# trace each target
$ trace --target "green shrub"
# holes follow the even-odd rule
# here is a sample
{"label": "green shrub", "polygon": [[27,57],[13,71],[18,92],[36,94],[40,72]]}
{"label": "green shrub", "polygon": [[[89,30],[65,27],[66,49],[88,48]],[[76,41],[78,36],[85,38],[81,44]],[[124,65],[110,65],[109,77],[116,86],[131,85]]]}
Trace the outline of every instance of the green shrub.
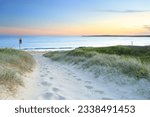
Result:
{"label": "green shrub", "polygon": [[[49,52],[45,55],[53,60],[59,61],[63,61],[69,63],[77,64],[81,66],[82,66],[83,69],[90,69],[90,70],[96,66],[98,67],[96,68],[100,67],[109,68],[110,72],[120,72],[130,77],[132,77],[132,76],[138,79],[144,78],[150,80],[150,67],[147,66],[150,64],[150,46],[141,47],[135,46],[113,46],[111,47],[81,47],[74,50],[64,52]],[[102,73],[104,71],[96,70],[94,71],[99,71],[96,73],[94,72],[98,78],[98,74]]]}

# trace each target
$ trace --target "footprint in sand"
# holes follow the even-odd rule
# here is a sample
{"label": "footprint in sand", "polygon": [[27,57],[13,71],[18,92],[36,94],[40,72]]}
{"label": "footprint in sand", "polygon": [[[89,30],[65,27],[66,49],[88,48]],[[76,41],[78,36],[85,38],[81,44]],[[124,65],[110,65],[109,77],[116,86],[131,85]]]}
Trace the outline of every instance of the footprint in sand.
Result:
{"label": "footprint in sand", "polygon": [[70,76],[76,77],[74,74],[68,73],[66,73]]}
{"label": "footprint in sand", "polygon": [[48,73],[50,73],[50,71],[45,71]]}
{"label": "footprint in sand", "polygon": [[60,95],[57,95],[56,99],[59,100],[66,100],[66,98]]}
{"label": "footprint in sand", "polygon": [[73,75],[74,78],[77,78],[77,76]]}
{"label": "footprint in sand", "polygon": [[91,81],[85,81],[85,83],[90,84],[91,84]]}
{"label": "footprint in sand", "polygon": [[104,97],[103,96],[102,100],[114,100],[112,98]]}
{"label": "footprint in sand", "polygon": [[46,100],[52,100],[50,99],[59,100],[65,100],[67,99],[63,96],[56,94],[57,95],[52,94],[54,93],[48,92],[44,94],[43,94],[42,98],[43,96],[42,100],[44,98]]}
{"label": "footprint in sand", "polygon": [[95,92],[100,94],[104,94],[104,91],[96,90],[95,91]]}
{"label": "footprint in sand", "polygon": [[44,94],[43,93],[43,98],[46,99],[51,99],[53,97],[53,93],[48,92]]}
{"label": "footprint in sand", "polygon": [[44,86],[51,86],[52,84],[46,81],[44,81],[40,83]]}
{"label": "footprint in sand", "polygon": [[47,70],[49,68],[43,68],[43,70]]}
{"label": "footprint in sand", "polygon": [[55,78],[51,77],[48,79],[52,80]]}
{"label": "footprint in sand", "polygon": [[45,74],[45,76],[48,76],[48,74]]}
{"label": "footprint in sand", "polygon": [[81,81],[81,79],[76,79],[79,81]]}
{"label": "footprint in sand", "polygon": [[52,88],[52,91],[56,92],[61,91],[57,88]]}
{"label": "footprint in sand", "polygon": [[40,75],[40,77],[45,77],[45,75]]}
{"label": "footprint in sand", "polygon": [[68,73],[66,74],[70,75],[72,74]]}
{"label": "footprint in sand", "polygon": [[86,85],[85,87],[88,89],[93,89],[93,87],[91,86]]}

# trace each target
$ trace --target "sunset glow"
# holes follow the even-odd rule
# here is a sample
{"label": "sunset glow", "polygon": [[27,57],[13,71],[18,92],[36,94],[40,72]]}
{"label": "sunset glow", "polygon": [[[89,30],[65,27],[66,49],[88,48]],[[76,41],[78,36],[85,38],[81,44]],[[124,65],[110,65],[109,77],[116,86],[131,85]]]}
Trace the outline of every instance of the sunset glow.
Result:
{"label": "sunset glow", "polygon": [[[126,35],[135,34],[150,34],[150,13],[148,4],[150,4],[148,1],[144,0],[143,1],[137,0],[129,1],[131,0],[123,0],[123,2],[119,2],[116,0],[114,0],[111,2],[103,0],[45,0],[42,1],[42,4],[40,0],[27,1],[29,0],[0,0],[0,12],[1,16],[0,21],[0,34],[26,35],[85,35],[94,34],[92,35],[99,34],[128,34]],[[134,6],[131,5],[134,4]],[[139,6],[140,4],[140,10]]]}

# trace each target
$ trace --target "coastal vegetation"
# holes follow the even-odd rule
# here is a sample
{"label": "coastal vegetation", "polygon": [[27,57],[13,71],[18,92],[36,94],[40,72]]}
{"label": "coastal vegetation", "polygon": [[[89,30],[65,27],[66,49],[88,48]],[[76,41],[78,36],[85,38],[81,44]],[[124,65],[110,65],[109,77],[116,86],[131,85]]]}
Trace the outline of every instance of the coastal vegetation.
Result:
{"label": "coastal vegetation", "polygon": [[8,95],[14,95],[16,92],[19,86],[24,86],[23,80],[22,77],[26,72],[28,72],[32,71],[33,65],[34,67],[35,62],[31,55],[24,51],[12,49],[4,48],[6,49],[0,49],[0,97],[2,97],[3,93],[7,94]]}
{"label": "coastal vegetation", "polygon": [[75,64],[84,70],[88,70],[93,73],[94,73],[95,77],[98,77],[102,75],[103,74],[119,74],[121,73],[127,76],[128,77],[132,77],[138,80],[141,79],[145,79],[150,80],[150,46],[114,46],[110,47],[80,47],[70,51],[61,51],[49,52],[43,55],[50,58],[53,60],[58,61]]}

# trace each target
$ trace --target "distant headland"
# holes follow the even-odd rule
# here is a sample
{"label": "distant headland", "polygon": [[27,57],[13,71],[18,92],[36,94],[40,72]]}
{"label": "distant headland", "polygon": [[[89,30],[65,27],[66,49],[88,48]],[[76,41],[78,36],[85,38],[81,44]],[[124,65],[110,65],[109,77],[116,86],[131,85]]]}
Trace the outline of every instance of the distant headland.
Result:
{"label": "distant headland", "polygon": [[150,37],[150,35],[82,35],[82,37]]}

